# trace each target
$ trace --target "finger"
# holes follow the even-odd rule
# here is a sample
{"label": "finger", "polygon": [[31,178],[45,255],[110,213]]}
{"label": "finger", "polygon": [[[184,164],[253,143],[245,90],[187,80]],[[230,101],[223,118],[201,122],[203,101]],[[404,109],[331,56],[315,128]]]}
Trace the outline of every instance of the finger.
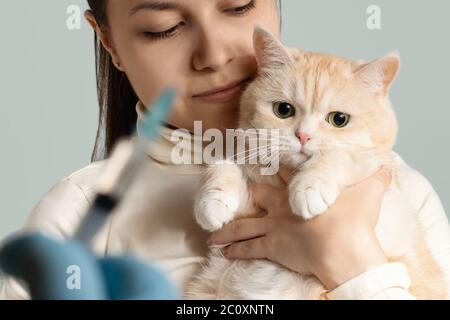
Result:
{"label": "finger", "polygon": [[370,188],[373,194],[383,197],[385,193],[389,187],[392,181],[392,171],[386,167],[382,167],[374,174],[360,183],[366,188]]}
{"label": "finger", "polygon": [[274,205],[274,201],[276,201],[277,197],[282,197],[282,190],[273,187],[266,184],[250,184],[250,191],[255,202],[258,207],[267,211]]}
{"label": "finger", "polygon": [[226,244],[258,237],[265,235],[267,233],[269,225],[266,218],[250,218],[246,219],[242,219],[233,221],[226,225],[221,229],[212,233],[208,241],[208,245]]}
{"label": "finger", "polygon": [[267,253],[266,247],[264,241],[265,237],[261,237],[252,239],[245,241],[234,243],[229,246],[223,250],[224,256],[230,259],[262,259],[267,258]]}
{"label": "finger", "polygon": [[286,167],[280,167],[278,171],[278,174],[283,181],[286,185],[289,184],[289,183],[292,179],[294,171]]}
{"label": "finger", "polygon": [[392,182],[392,170],[386,167],[381,167],[372,177],[372,178],[377,180],[381,183],[383,187],[383,191],[386,192]]}
{"label": "finger", "polygon": [[367,188],[367,186],[373,187],[373,190],[382,195],[385,193],[391,184],[392,180],[392,170],[386,167],[382,167],[372,175],[359,182],[354,184],[347,187],[347,189],[357,188],[361,187]]}
{"label": "finger", "polygon": [[350,188],[346,190],[346,194],[351,198],[358,197],[358,199],[367,203],[369,210],[364,211],[369,215],[361,215],[361,217],[369,218],[371,226],[376,226],[380,212],[380,207],[385,193],[389,187],[391,183],[392,177],[392,171],[386,168],[382,168],[376,172],[376,173]]}

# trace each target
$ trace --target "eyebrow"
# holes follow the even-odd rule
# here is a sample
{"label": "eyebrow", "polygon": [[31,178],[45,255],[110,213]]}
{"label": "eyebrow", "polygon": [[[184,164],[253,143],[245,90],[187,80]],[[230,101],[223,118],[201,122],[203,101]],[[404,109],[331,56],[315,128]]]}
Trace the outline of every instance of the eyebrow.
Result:
{"label": "eyebrow", "polygon": [[134,7],[130,12],[130,16],[131,16],[137,13],[138,11],[143,10],[154,10],[161,11],[174,9],[179,8],[177,4],[173,2],[153,1],[146,1],[144,2],[139,4]]}

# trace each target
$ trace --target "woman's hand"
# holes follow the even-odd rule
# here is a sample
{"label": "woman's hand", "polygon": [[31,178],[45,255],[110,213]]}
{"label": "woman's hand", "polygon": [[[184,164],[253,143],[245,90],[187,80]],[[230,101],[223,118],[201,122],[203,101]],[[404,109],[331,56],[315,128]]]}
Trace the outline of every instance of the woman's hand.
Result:
{"label": "woman's hand", "polygon": [[[321,215],[311,220],[306,221],[294,215],[289,206],[287,189],[280,190],[267,185],[251,185],[251,191],[257,204],[268,214],[261,218],[250,218],[233,221],[212,234],[208,242],[211,245],[217,245],[231,243],[224,251],[224,255],[231,259],[269,259],[301,274],[314,274],[330,291],[373,266],[386,263],[387,259],[375,235],[374,229],[377,222],[384,194],[390,184],[392,174],[386,169],[380,169],[377,173],[356,185],[346,188],[341,194],[333,206]],[[289,174],[281,170],[280,175],[286,183],[290,180]]]}

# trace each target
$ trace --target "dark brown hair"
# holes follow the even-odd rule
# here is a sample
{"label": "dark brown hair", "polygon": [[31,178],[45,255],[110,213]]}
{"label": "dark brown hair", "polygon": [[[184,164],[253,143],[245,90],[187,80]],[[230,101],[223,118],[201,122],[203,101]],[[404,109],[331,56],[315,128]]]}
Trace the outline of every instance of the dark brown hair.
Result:
{"label": "dark brown hair", "polygon": [[[95,47],[96,75],[99,109],[99,121],[94,148],[91,157],[91,161],[95,161],[105,159],[109,156],[114,145],[119,138],[130,134],[134,129],[136,123],[137,117],[135,106],[138,101],[137,97],[126,75],[115,67],[108,52],[104,47],[95,33],[94,43]],[[108,0],[88,0],[89,6],[100,28],[107,27],[106,7]]]}
{"label": "dark brown hair", "polygon": [[[126,136],[133,132],[136,124],[137,116],[135,109],[138,99],[126,75],[115,67],[109,54],[95,34],[94,42],[95,48],[96,74],[99,109],[99,120],[94,148],[91,157],[91,161],[101,160],[109,157],[113,147],[117,140],[121,137]],[[95,19],[100,28],[106,28],[108,23],[106,13],[107,0],[87,0],[87,1]],[[279,9],[281,14],[281,0],[279,0]]]}

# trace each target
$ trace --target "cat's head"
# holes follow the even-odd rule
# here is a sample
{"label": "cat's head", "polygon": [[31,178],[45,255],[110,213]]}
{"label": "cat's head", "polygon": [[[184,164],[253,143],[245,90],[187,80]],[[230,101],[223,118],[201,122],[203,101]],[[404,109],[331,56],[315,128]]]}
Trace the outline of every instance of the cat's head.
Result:
{"label": "cat's head", "polygon": [[318,152],[335,152],[340,149],[355,154],[387,151],[393,147],[397,133],[397,121],[388,98],[388,91],[399,70],[400,60],[398,54],[394,53],[371,62],[357,62],[326,54],[305,52],[295,49],[287,49],[272,35],[260,27],[255,27],[254,44],[258,65],[258,74],[242,96],[240,116],[240,128],[276,128],[280,130],[281,145],[285,151],[281,151],[281,160],[296,165]]}

